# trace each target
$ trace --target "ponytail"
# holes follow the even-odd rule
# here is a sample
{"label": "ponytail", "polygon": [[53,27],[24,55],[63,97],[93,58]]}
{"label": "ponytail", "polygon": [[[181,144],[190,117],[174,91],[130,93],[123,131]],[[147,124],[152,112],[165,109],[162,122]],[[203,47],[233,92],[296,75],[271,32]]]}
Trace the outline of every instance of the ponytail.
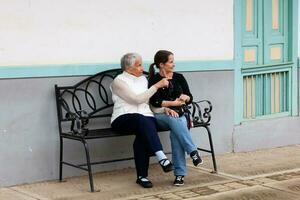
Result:
{"label": "ponytail", "polygon": [[164,64],[169,61],[168,60],[170,55],[173,55],[173,53],[169,51],[165,50],[160,50],[157,52],[156,53],[154,57],[154,63],[151,64],[149,68],[149,74],[148,79],[150,79],[154,77],[155,73],[154,65],[155,67],[155,64],[157,68],[160,68],[159,64],[160,65],[162,63]]}
{"label": "ponytail", "polygon": [[154,67],[155,63],[152,63],[149,68],[149,74],[148,79],[149,79],[153,78],[155,74],[155,70]]}

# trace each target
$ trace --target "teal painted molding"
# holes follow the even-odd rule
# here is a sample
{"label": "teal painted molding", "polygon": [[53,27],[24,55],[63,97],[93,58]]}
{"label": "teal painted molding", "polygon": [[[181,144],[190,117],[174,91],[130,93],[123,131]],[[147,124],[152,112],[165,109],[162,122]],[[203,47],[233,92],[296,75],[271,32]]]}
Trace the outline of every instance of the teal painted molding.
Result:
{"label": "teal painted molding", "polygon": [[257,116],[256,118],[250,119],[244,119],[243,121],[247,122],[248,121],[255,121],[265,119],[269,119],[281,117],[290,117],[291,113],[289,112],[283,112],[279,113],[272,114],[261,116]]}
{"label": "teal painted molding", "polygon": [[254,74],[261,74],[271,72],[279,72],[286,71],[291,69],[293,65],[293,63],[284,63],[286,64],[276,65],[266,65],[259,68],[250,68],[242,69],[243,76],[246,76]]}
{"label": "teal painted molding", "polygon": [[[65,76],[73,76],[90,75],[94,74],[98,72],[120,67],[119,63],[88,63],[86,64],[64,64],[42,65],[20,66],[0,66],[0,78],[27,78],[42,77]],[[217,70],[219,71],[230,70],[234,70],[234,60],[213,60],[211,61],[176,61],[176,71],[186,72],[193,71],[213,71]],[[151,63],[145,60],[144,65],[145,71],[148,71],[148,67]]]}
{"label": "teal painted molding", "polygon": [[234,3],[234,55],[235,65],[236,67],[234,73],[234,103],[235,107],[234,112],[234,124],[239,124],[242,122],[243,118],[243,85],[242,87],[243,80],[241,68],[242,64],[243,51],[242,44],[242,28],[241,28],[243,16],[242,13],[242,1],[240,0],[235,0]]}
{"label": "teal painted molding", "polygon": [[115,64],[111,63],[113,64],[74,64],[52,65],[43,65],[21,66],[14,66],[0,67],[0,78],[28,78],[41,77],[64,76],[72,76],[89,75],[97,73],[97,72],[119,67],[119,64]]}
{"label": "teal painted molding", "polygon": [[292,59],[294,63],[292,70],[292,106],[291,104],[292,112],[292,116],[296,116],[299,114],[298,107],[298,100],[299,102],[298,95],[298,70],[297,66],[298,54],[298,33],[299,35],[298,28],[298,0],[292,0],[292,4],[290,4],[290,8],[288,9],[292,10],[291,17],[293,19],[292,22],[292,30],[290,34],[292,34],[293,35],[289,37],[291,41],[290,42],[292,45],[291,51]]}

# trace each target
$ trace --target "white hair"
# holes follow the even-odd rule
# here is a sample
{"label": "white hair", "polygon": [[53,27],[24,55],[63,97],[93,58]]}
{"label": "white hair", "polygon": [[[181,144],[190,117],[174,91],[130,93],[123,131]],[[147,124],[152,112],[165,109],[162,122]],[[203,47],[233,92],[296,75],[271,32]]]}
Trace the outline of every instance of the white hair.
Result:
{"label": "white hair", "polygon": [[124,72],[126,69],[126,68],[134,66],[135,63],[137,59],[141,59],[141,56],[139,54],[135,53],[129,53],[125,54],[123,57],[122,55],[121,62],[121,67]]}

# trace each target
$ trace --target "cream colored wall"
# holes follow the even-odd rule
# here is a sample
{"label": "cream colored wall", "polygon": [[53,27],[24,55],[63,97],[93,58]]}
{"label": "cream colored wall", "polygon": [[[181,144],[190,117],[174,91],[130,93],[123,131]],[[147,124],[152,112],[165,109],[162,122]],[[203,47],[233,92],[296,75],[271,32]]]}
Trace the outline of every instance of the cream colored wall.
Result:
{"label": "cream colored wall", "polygon": [[118,62],[121,55],[130,51],[138,52],[147,60],[152,60],[154,52],[160,49],[168,49],[174,52],[177,60],[216,60],[233,59],[233,0],[222,1],[218,0],[203,1],[195,0],[182,1],[164,0],[85,0],[0,0],[0,66],[13,65],[80,63],[107,62]]}

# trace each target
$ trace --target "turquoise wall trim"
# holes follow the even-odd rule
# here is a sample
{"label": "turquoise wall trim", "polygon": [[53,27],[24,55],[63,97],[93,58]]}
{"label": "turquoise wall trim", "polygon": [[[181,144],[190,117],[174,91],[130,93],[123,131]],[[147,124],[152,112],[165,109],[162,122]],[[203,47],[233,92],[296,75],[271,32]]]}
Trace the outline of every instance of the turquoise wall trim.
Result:
{"label": "turquoise wall trim", "polygon": [[235,65],[236,67],[234,71],[234,101],[235,108],[234,111],[234,124],[240,124],[243,118],[243,87],[241,83],[243,83],[243,79],[241,70],[243,53],[242,44],[242,31],[241,27],[243,15],[242,14],[242,1],[238,0],[235,0],[234,3],[234,55]]}
{"label": "turquoise wall trim", "polygon": [[258,74],[262,74],[269,73],[273,72],[273,73],[285,71],[290,70],[292,69],[292,65],[285,65],[281,66],[275,66],[271,68],[263,68],[256,70],[252,69],[254,70],[248,69],[250,70],[246,69],[248,70],[242,70],[243,72],[243,76],[247,76],[255,74],[255,75]]}
{"label": "turquoise wall trim", "polygon": [[291,115],[291,113],[289,112],[280,112],[282,113],[270,114],[271,115],[258,116],[254,119],[246,119],[243,121],[255,121],[265,119],[269,119],[281,117],[286,117]]}
{"label": "turquoise wall trim", "polygon": [[290,44],[292,44],[292,59],[294,63],[293,67],[292,68],[292,116],[297,116],[298,114],[298,100],[299,102],[298,95],[298,70],[297,66],[298,56],[298,14],[298,0],[292,0],[292,4],[289,9],[292,10],[292,18],[291,22],[292,30],[292,35]]}
{"label": "turquoise wall trim", "polygon": [[[20,66],[0,66],[0,78],[24,78],[43,77],[66,76],[90,75],[102,71],[119,67],[119,63],[92,63],[90,64],[80,64],[42,65]],[[176,71],[208,71],[221,70],[219,71],[228,70],[234,70],[234,60],[214,60],[212,61],[176,61]],[[145,69],[147,72],[150,62],[145,61],[144,64]]]}
{"label": "turquoise wall trim", "polygon": [[287,63],[275,65],[261,65],[261,67],[259,68],[248,68],[242,69],[243,75],[249,75],[254,74],[252,73],[259,74],[269,72],[276,72],[283,71],[288,68],[293,68],[291,67],[295,64],[291,62],[287,62]]}

